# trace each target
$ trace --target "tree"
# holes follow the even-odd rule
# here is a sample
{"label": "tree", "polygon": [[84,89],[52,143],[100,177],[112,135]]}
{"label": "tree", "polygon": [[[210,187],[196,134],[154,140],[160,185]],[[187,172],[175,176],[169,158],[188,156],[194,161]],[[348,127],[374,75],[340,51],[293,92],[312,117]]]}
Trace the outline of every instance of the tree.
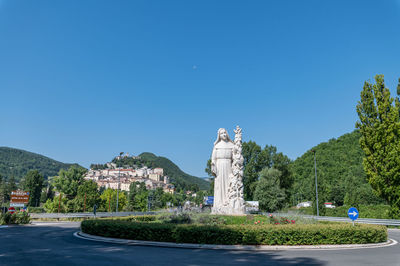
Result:
{"label": "tree", "polygon": [[5,181],[1,175],[0,176],[0,201],[2,205],[0,205],[1,208],[6,199],[6,185]]}
{"label": "tree", "polygon": [[[83,184],[81,184],[78,188],[77,196],[73,199],[73,211],[75,212],[79,212],[84,210],[85,209],[85,211],[92,210],[95,204],[99,204],[100,200],[100,195],[98,191],[97,183],[92,180],[84,180]],[[85,207],[86,204],[86,208],[83,207]]]}
{"label": "tree", "polygon": [[25,189],[30,192],[28,206],[36,207],[39,205],[43,186],[44,178],[39,172],[38,170],[31,170],[26,174],[25,179]]}
{"label": "tree", "polygon": [[5,196],[6,200],[9,201],[11,197],[11,192],[15,190],[17,190],[18,187],[17,186],[15,181],[15,177],[13,176],[11,176],[9,180],[7,182]]}
{"label": "tree", "polygon": [[58,212],[60,206],[60,212],[63,213],[68,212],[68,208],[67,205],[68,199],[65,197],[61,195],[61,203],[60,200],[60,196],[57,196],[52,199],[48,199],[44,205],[43,207],[47,213],[54,213]]}
{"label": "tree", "polygon": [[243,178],[244,192],[244,196],[245,200],[251,200],[253,199],[256,183],[258,180],[258,173],[261,169],[258,163],[258,156],[261,152],[261,147],[252,141],[247,142],[243,142],[242,147],[242,153],[244,160],[244,174]]}
{"label": "tree", "polygon": [[280,184],[279,181],[282,174],[279,170],[272,168],[264,168],[260,173],[260,179],[256,187],[254,195],[255,199],[259,201],[259,205],[260,209],[265,211],[272,212],[278,210],[283,207],[285,199],[285,193],[284,189],[280,188]]}
{"label": "tree", "polygon": [[76,196],[78,192],[78,187],[84,182],[84,178],[83,177],[86,172],[86,169],[79,167],[71,166],[67,171],[62,169],[59,172],[59,176],[55,178],[54,183],[55,188],[60,192],[61,192],[66,195],[66,197],[70,200],[74,199]]}
{"label": "tree", "polygon": [[146,187],[145,183],[141,182],[130,183],[129,202],[129,206],[127,207],[131,210],[141,211],[145,211],[147,210],[148,196],[148,191]]}
{"label": "tree", "polygon": [[199,191],[196,193],[196,197],[194,198],[194,202],[198,205],[203,204],[204,200],[205,195],[206,197],[206,192],[204,191]]}
{"label": "tree", "polygon": [[[108,189],[107,189],[102,193],[100,197],[101,201],[100,209],[106,211],[110,210],[111,212],[115,211],[116,208],[117,190],[115,190],[110,188]],[[122,211],[125,207],[127,204],[127,198],[124,192],[120,192],[119,194],[118,192],[118,211]]]}
{"label": "tree", "polygon": [[[400,123],[399,118],[400,106],[398,96],[395,104],[393,104],[394,99],[390,95],[389,89],[385,87],[383,74],[375,76],[375,85],[365,81],[361,95],[361,99],[358,103],[357,108],[357,112],[360,120],[356,123],[356,127],[360,129],[361,136],[360,143],[365,155],[363,165],[369,182],[377,195],[382,198],[388,201],[391,206],[391,215],[393,218],[400,217],[400,158],[399,154],[400,148]],[[400,92],[400,82],[399,80],[398,95]]]}

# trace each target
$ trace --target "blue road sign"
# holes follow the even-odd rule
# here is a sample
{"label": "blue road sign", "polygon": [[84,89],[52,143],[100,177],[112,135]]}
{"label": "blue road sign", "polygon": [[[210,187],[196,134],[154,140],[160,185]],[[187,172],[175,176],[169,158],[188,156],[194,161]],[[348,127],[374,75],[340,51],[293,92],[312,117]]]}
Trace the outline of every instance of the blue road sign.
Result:
{"label": "blue road sign", "polygon": [[359,217],[359,213],[357,209],[355,207],[351,207],[348,211],[347,213],[350,219],[354,221],[355,220]]}
{"label": "blue road sign", "polygon": [[214,196],[207,196],[205,202],[207,205],[213,205],[214,201]]}

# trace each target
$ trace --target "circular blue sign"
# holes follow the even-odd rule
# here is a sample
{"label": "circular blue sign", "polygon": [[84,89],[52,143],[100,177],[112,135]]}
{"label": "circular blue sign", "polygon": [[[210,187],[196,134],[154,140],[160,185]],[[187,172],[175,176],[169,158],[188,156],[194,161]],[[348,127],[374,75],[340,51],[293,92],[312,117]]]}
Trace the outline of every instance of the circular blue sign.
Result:
{"label": "circular blue sign", "polygon": [[357,209],[355,207],[351,207],[348,211],[347,213],[350,219],[354,221],[355,220],[359,217],[359,213]]}

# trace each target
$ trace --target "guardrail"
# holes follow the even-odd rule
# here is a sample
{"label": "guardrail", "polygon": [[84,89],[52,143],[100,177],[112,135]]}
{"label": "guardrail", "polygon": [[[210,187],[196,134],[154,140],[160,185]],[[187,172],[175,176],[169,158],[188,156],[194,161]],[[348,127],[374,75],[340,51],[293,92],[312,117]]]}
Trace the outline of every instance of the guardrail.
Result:
{"label": "guardrail", "polygon": [[[347,222],[352,222],[351,218],[345,217],[337,217],[321,216],[305,215],[293,213],[273,213],[273,215],[282,216],[286,216],[290,215],[295,216],[300,216],[307,219],[314,219],[320,221],[326,221]],[[400,220],[390,219],[382,219],[362,218],[358,218],[354,223],[373,224],[381,225],[394,226],[400,226]]]}
{"label": "guardrail", "polygon": [[98,212],[97,211],[96,216],[91,212],[87,212],[83,213],[30,213],[31,218],[34,219],[41,219],[45,218],[52,219],[73,218],[86,218],[105,217],[120,217],[134,215],[139,215],[154,214],[157,212],[103,212]]}
{"label": "guardrail", "polygon": [[[85,213],[31,213],[30,215],[32,219],[41,219],[46,218],[50,219],[75,218],[95,218],[94,214],[89,212]],[[335,217],[321,216],[305,215],[294,213],[272,213],[273,215],[280,216],[300,216],[307,219],[314,219],[320,221],[325,221],[348,222],[352,222],[352,220],[346,217]],[[374,224],[392,226],[400,226],[400,220],[390,219],[376,219],[364,218],[360,218],[355,221],[355,223]],[[111,212],[98,212],[95,217],[120,217],[134,215],[144,215],[155,214],[159,212],[117,212],[119,213]]]}

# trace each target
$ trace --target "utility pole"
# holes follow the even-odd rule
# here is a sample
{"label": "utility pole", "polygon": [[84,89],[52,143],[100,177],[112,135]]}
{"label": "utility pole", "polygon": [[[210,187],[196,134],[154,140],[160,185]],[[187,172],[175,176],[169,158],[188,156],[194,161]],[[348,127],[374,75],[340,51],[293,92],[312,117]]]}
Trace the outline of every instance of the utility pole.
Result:
{"label": "utility pole", "polygon": [[60,212],[61,198],[61,193],[60,191],[59,199],[58,212],[59,214]]}
{"label": "utility pole", "polygon": [[110,213],[111,209],[111,193],[109,196],[109,206],[108,210]]}
{"label": "utility pole", "polygon": [[[118,184],[117,193],[116,208],[116,214],[118,211],[118,202],[119,198],[120,182],[120,167],[118,167]],[[121,157],[123,153],[124,152],[120,152],[119,158],[121,158]]]}
{"label": "utility pole", "polygon": [[86,208],[86,200],[87,194],[85,191],[84,203],[84,207],[83,212],[85,212]]}
{"label": "utility pole", "polygon": [[314,153],[314,158],[315,174],[315,179],[316,195],[316,204],[317,212],[317,216],[319,216],[319,212],[318,195],[318,188],[317,177],[317,173],[316,156],[316,151],[314,150],[311,151]]}

